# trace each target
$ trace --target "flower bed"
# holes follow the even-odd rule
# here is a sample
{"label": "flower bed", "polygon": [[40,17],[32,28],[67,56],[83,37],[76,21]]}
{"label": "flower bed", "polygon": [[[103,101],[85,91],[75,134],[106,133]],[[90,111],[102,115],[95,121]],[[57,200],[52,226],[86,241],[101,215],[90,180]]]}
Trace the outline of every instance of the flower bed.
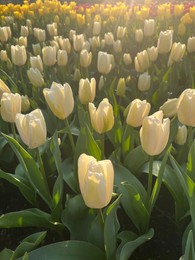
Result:
{"label": "flower bed", "polygon": [[121,259],[194,259],[195,211],[194,207],[195,163],[194,152],[195,100],[195,37],[194,33],[195,9],[193,2],[186,2],[159,3],[149,0],[142,4],[118,2],[114,3],[80,4],[47,0],[43,1],[38,0],[32,3],[0,5],[0,149],[0,237],[1,245],[0,259]]}

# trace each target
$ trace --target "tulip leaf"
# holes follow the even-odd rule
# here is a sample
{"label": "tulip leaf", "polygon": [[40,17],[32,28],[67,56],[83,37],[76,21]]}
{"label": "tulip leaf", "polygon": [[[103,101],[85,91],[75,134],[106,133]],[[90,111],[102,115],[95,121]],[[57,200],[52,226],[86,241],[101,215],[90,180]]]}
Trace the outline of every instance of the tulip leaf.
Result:
{"label": "tulip leaf", "polygon": [[22,177],[9,173],[7,173],[3,171],[0,168],[0,178],[2,178],[6,180],[16,186],[20,191],[29,203],[34,204],[35,202],[36,195],[34,190],[33,190],[31,185],[29,186],[25,183]]}
{"label": "tulip leaf", "polygon": [[[67,259],[70,260],[78,260],[76,259],[83,260],[106,260],[106,257],[104,253],[97,247],[87,242],[81,241],[63,241],[59,242],[44,246],[32,251],[28,254],[28,260],[43,260],[41,259],[54,260],[54,259],[61,260]],[[21,258],[17,259],[21,260]]]}
{"label": "tulip leaf", "polygon": [[18,159],[23,166],[30,182],[32,185],[34,189],[42,198],[47,204],[50,208],[51,206],[51,195],[50,195],[48,186],[43,176],[36,163],[32,157],[16,140],[11,137],[7,135],[3,134],[3,136],[7,139],[13,150],[18,158]]}
{"label": "tulip leaf", "polygon": [[13,212],[7,213],[0,216],[0,228],[7,228],[26,227],[46,227],[55,230],[59,230],[63,228],[63,226],[61,223],[55,222],[52,221],[51,215],[40,210],[36,208],[31,208],[33,209],[29,209]]}
{"label": "tulip leaf", "polygon": [[195,252],[194,243],[193,232],[191,229],[188,234],[187,241],[186,240],[186,245],[184,255],[180,258],[183,260],[191,260],[195,259]]}
{"label": "tulip leaf", "polygon": [[119,230],[120,226],[120,225],[117,218],[117,209],[119,205],[121,196],[120,196],[107,208],[106,212],[106,216],[104,226],[104,238],[106,251],[107,259],[114,259],[115,257],[117,241],[117,234]]}
{"label": "tulip leaf", "polygon": [[10,260],[14,252],[14,251],[11,250],[7,248],[4,248],[0,253],[0,259],[6,260]]}
{"label": "tulip leaf", "polygon": [[117,254],[117,260],[126,260],[130,259],[131,256],[136,249],[137,248],[144,243],[148,241],[152,238],[154,234],[154,230],[152,229],[148,229],[150,230],[146,233],[133,240],[131,240],[123,244],[125,245],[121,246],[123,247],[119,246]]}
{"label": "tulip leaf", "polygon": [[88,126],[86,124],[86,132],[87,140],[88,154],[92,155],[91,156],[95,157],[97,161],[100,160],[101,160],[102,152],[95,140]]}
{"label": "tulip leaf", "polygon": [[195,142],[194,140],[190,148],[188,155],[188,160],[187,167],[188,175],[193,179],[191,180],[195,181]]}
{"label": "tulip leaf", "polygon": [[71,158],[67,158],[67,159],[63,161],[62,165],[63,173],[63,179],[68,185],[72,190],[73,191],[76,193],[80,192],[79,191],[78,183],[76,182],[74,174],[74,170],[73,159]]}
{"label": "tulip leaf", "polygon": [[41,232],[35,233],[25,238],[19,245],[15,250],[10,260],[13,260],[24,255],[26,251],[27,252],[32,251],[34,249],[42,242],[45,237],[47,233],[48,232],[45,231]]}
{"label": "tulip leaf", "polygon": [[61,220],[62,218],[62,223],[69,229],[70,233],[71,240],[83,240],[87,241],[88,234],[90,230],[91,225],[95,217],[93,210],[87,207],[86,206],[81,195],[79,195],[72,197],[68,196],[66,200],[66,203],[64,211],[63,209]]}

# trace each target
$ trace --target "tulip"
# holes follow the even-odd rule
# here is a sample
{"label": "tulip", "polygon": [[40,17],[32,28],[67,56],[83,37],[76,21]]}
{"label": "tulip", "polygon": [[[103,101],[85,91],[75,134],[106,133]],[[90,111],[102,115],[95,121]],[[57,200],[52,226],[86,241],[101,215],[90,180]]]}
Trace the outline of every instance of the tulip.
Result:
{"label": "tulip", "polygon": [[40,55],[36,55],[38,56],[31,56],[30,59],[30,63],[31,67],[35,69],[36,68],[41,72],[43,72],[43,63]]}
{"label": "tulip", "polygon": [[47,30],[49,33],[49,35],[53,37],[57,35],[57,24],[55,23],[51,23],[53,24],[47,24]]}
{"label": "tulip", "polygon": [[0,79],[0,101],[2,96],[2,95],[4,92],[7,93],[11,93],[11,92],[8,86]]}
{"label": "tulip", "polygon": [[73,46],[75,51],[80,52],[82,49],[84,42],[84,35],[82,34],[78,35],[73,35]]}
{"label": "tulip", "polygon": [[134,60],[135,66],[136,71],[139,72],[143,72],[147,70],[150,64],[149,62],[149,58],[148,54],[146,50],[143,51],[138,53],[137,54]]}
{"label": "tulip", "polygon": [[94,21],[93,28],[93,35],[96,36],[100,34],[101,30],[101,22],[98,21]]}
{"label": "tulip", "polygon": [[50,89],[48,88],[44,88],[43,91],[44,96],[48,105],[55,116],[62,120],[66,118],[72,113],[74,106],[74,102],[72,90],[69,84],[67,83],[63,84],[65,85],[58,84],[60,83],[53,82]]}
{"label": "tulip", "polygon": [[66,66],[68,62],[68,58],[67,51],[65,50],[58,50],[57,55],[57,62],[58,66]]}
{"label": "tulip", "polygon": [[113,49],[115,53],[120,53],[122,51],[122,47],[121,40],[116,40],[118,41],[114,41],[113,45]]}
{"label": "tulip", "polygon": [[29,31],[28,26],[22,26],[24,25],[21,26],[20,35],[24,37],[28,37],[29,33]]}
{"label": "tulip", "polygon": [[38,147],[46,142],[47,131],[46,126],[45,120],[42,113],[40,109],[36,109],[31,112],[31,113],[24,115],[20,113],[17,114],[15,120],[16,126],[23,143],[29,147],[29,149],[33,149]]}
{"label": "tulip", "polygon": [[59,44],[62,50],[66,50],[68,54],[69,53],[71,52],[71,44],[69,39],[67,38],[63,39],[59,39]]}
{"label": "tulip", "polygon": [[106,160],[98,161],[93,157],[85,154],[80,154],[78,161],[78,173],[79,185],[82,196],[85,203],[87,207],[93,208],[100,209],[108,205],[111,200],[112,196],[114,181],[114,171],[112,163],[110,160]]}
{"label": "tulip", "polygon": [[116,37],[119,39],[123,39],[125,35],[126,31],[126,27],[118,26],[117,29]]}
{"label": "tulip", "polygon": [[43,46],[42,53],[43,63],[48,66],[53,66],[56,62],[56,47],[54,46],[55,47],[49,46],[45,46],[44,48]]}
{"label": "tulip", "polygon": [[27,56],[25,47],[23,46],[16,45],[16,46],[11,45],[11,58],[13,63],[18,66],[21,66],[25,64],[27,59]]}
{"label": "tulip", "polygon": [[91,63],[92,59],[92,55],[91,51],[90,54],[87,50],[83,49],[80,53],[80,63],[81,67],[87,68]]}
{"label": "tulip", "polygon": [[126,86],[125,79],[124,78],[120,78],[117,84],[116,93],[118,96],[124,96],[126,91]]}
{"label": "tulip", "polygon": [[23,113],[27,113],[25,112],[29,111],[30,107],[30,103],[29,99],[27,95],[24,96],[23,94],[21,97],[21,112]]}
{"label": "tulip", "polygon": [[153,19],[148,19],[150,20],[145,20],[144,23],[144,36],[149,37],[153,35],[154,34],[155,26],[155,20]]}
{"label": "tulip", "polygon": [[41,55],[41,47],[39,43],[35,44],[32,44],[33,52],[35,56],[40,55]]}
{"label": "tulip", "polygon": [[194,52],[195,52],[195,37],[189,37],[187,43],[187,50],[189,53]]}
{"label": "tulip", "polygon": [[111,60],[111,55],[105,52],[103,52],[99,51],[98,54],[97,67],[99,72],[103,74],[108,74],[110,71],[112,67]]}
{"label": "tulip", "polygon": [[79,84],[79,99],[82,104],[88,104],[89,102],[93,102],[95,97],[96,91],[96,82],[95,78],[92,78],[90,82],[89,79],[80,79]]}
{"label": "tulip", "polygon": [[132,59],[130,53],[124,53],[123,58],[123,62],[124,60],[125,65],[130,65],[132,63]]}
{"label": "tulip", "polygon": [[44,80],[42,75],[40,71],[36,68],[29,68],[31,69],[27,70],[27,75],[29,79],[33,86],[38,87],[42,87],[44,83]]}
{"label": "tulip", "polygon": [[169,118],[163,119],[163,111],[159,111],[150,116],[148,116],[143,119],[142,126],[140,130],[140,136],[141,144],[143,149],[148,155],[152,156],[159,155],[165,148],[168,142],[170,130],[170,120]]}
{"label": "tulip", "polygon": [[37,41],[44,42],[45,42],[46,38],[46,34],[45,30],[37,28],[34,28],[33,30],[34,32],[34,36],[39,40]]}
{"label": "tulip", "polygon": [[15,121],[16,115],[17,113],[21,113],[21,97],[18,93],[14,94],[12,93],[8,93],[4,92],[2,95],[1,100],[1,115],[3,120],[7,122],[14,123]]}
{"label": "tulip", "polygon": [[170,55],[169,54],[168,66],[171,66],[174,62],[178,62],[181,61],[184,55],[186,49],[186,45],[185,44],[181,44],[180,42],[178,43],[174,43],[172,47]]}
{"label": "tulip", "polygon": [[195,125],[195,89],[185,89],[181,94],[178,99],[177,106],[177,116],[180,123],[185,125],[194,127]]}
{"label": "tulip", "polygon": [[126,120],[126,123],[131,126],[136,127],[140,127],[142,124],[144,118],[149,114],[151,106],[146,100],[141,101],[140,99],[134,99],[131,103],[129,109]]}
{"label": "tulip", "polygon": [[71,29],[69,33],[69,38],[72,42],[75,34],[76,36],[76,31]]}
{"label": "tulip", "polygon": [[135,38],[136,42],[138,42],[139,43],[143,41],[143,33],[142,29],[137,29],[135,32]]}
{"label": "tulip", "polygon": [[109,102],[107,98],[104,98],[100,103],[97,109],[96,108],[93,103],[89,103],[89,110],[92,127],[93,127],[95,131],[99,133],[99,134],[104,133],[112,129],[112,128],[114,124],[114,119],[113,108],[111,104]]}
{"label": "tulip", "polygon": [[174,140],[176,144],[180,145],[184,145],[186,143],[187,137],[187,127],[184,125],[180,125],[178,128],[177,135],[176,133],[175,139],[176,140]]}
{"label": "tulip", "polygon": [[104,85],[105,81],[104,83],[104,79],[103,75],[101,75],[98,83],[98,89],[101,91],[103,89]]}
{"label": "tulip", "polygon": [[180,36],[183,36],[186,32],[186,28],[185,24],[181,23],[178,25],[178,30],[177,31]]}
{"label": "tulip", "polygon": [[169,30],[165,31],[161,31],[159,36],[157,45],[158,51],[158,53],[163,54],[164,54],[168,53],[171,49],[173,41],[173,30]]}
{"label": "tulip", "polygon": [[28,42],[27,41],[27,37],[25,37],[21,36],[20,38],[19,36],[18,43],[20,46],[25,46],[23,47],[27,48]]}
{"label": "tulip", "polygon": [[174,99],[169,99],[158,109],[160,110],[164,111],[163,112],[164,117],[172,117],[176,115],[177,113],[177,103],[178,99],[176,98],[172,98]]}
{"label": "tulip", "polygon": [[114,42],[114,37],[112,33],[110,32],[106,33],[104,35],[105,44],[109,46],[111,46]]}
{"label": "tulip", "polygon": [[157,60],[158,56],[158,51],[157,47],[151,46],[153,47],[147,48],[147,52],[149,57],[149,60],[153,62]]}
{"label": "tulip", "polygon": [[7,52],[6,50],[1,50],[0,53],[0,59],[1,61],[5,61],[5,63],[8,59]]}
{"label": "tulip", "polygon": [[3,26],[5,27],[0,27],[0,41],[3,42],[7,42],[9,38],[9,36],[8,32],[7,27]]}
{"label": "tulip", "polygon": [[142,74],[141,74],[138,79],[138,89],[141,91],[146,91],[150,89],[151,81],[151,76],[146,72]]}
{"label": "tulip", "polygon": [[89,38],[92,49],[94,49],[99,48],[101,44],[100,41],[100,37],[98,36],[93,36],[90,40]]}

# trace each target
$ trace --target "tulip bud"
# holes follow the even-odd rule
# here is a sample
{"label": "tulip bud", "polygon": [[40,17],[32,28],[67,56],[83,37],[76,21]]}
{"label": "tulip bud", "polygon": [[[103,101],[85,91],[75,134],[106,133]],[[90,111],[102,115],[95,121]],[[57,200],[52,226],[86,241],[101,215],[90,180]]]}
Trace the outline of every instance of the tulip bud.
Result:
{"label": "tulip bud", "polygon": [[80,52],[82,49],[84,42],[84,35],[82,34],[78,35],[73,35],[73,46],[75,51]]}
{"label": "tulip bud", "polygon": [[134,60],[135,66],[135,68],[137,72],[143,72],[147,70],[150,64],[149,63],[149,58],[148,54],[146,50],[143,51],[138,53],[137,54]]}
{"label": "tulip bud", "polygon": [[47,24],[47,30],[49,33],[49,35],[53,37],[57,35],[57,24],[55,23],[51,23],[53,24]]}
{"label": "tulip bud", "polygon": [[171,49],[173,41],[173,30],[168,30],[166,31],[161,31],[159,36],[157,45],[158,53],[163,54],[164,54],[168,53]]}
{"label": "tulip bud", "polygon": [[8,86],[0,79],[0,101],[1,99],[1,98],[4,92],[7,93],[11,93],[11,92]]}
{"label": "tulip bud", "polygon": [[100,41],[100,37],[98,36],[94,36],[90,39],[90,43],[93,50],[94,49],[99,48],[101,44]]}
{"label": "tulip bud", "polygon": [[185,89],[181,94],[178,99],[177,108],[177,113],[178,119],[180,123],[185,125],[194,127],[195,125],[195,89]]}
{"label": "tulip bud", "polygon": [[32,44],[33,52],[35,56],[40,55],[41,55],[41,47],[39,43],[35,44]]}
{"label": "tulip bud", "polygon": [[111,60],[111,55],[105,52],[98,51],[100,52],[98,52],[98,56],[97,67],[99,72],[103,74],[108,74],[110,71],[112,67]]}
{"label": "tulip bud", "polygon": [[151,76],[146,72],[142,74],[141,74],[138,79],[138,89],[141,91],[148,91],[150,89],[151,81]]}
{"label": "tulip bud", "polygon": [[87,207],[99,209],[104,207],[108,205],[112,197],[113,188],[114,182],[114,171],[112,163],[110,160],[106,160],[98,161],[93,157],[85,154],[81,154],[78,160],[78,173],[79,185],[82,196],[85,203]]}
{"label": "tulip bud", "polygon": [[35,28],[33,29],[34,35],[38,40],[38,41],[43,42],[45,42],[46,38],[46,34],[45,30],[37,28]]}
{"label": "tulip bud", "polygon": [[148,19],[150,20],[145,20],[144,23],[144,36],[149,37],[153,35],[154,34],[155,26],[155,20],[153,19]]}
{"label": "tulip bud", "polygon": [[84,41],[82,48],[82,50],[87,50],[89,53],[90,49],[90,46],[91,48],[90,43],[89,41]]}
{"label": "tulip bud", "polygon": [[158,56],[158,51],[157,47],[151,46],[153,47],[147,48],[147,52],[149,57],[149,60],[153,62],[157,60]]}
{"label": "tulip bud", "polygon": [[7,51],[5,50],[1,50],[0,53],[0,60],[6,62],[8,60]]}
{"label": "tulip bud", "polygon": [[58,84],[60,83],[53,82],[50,89],[48,88],[44,88],[43,91],[44,96],[48,105],[55,116],[62,120],[63,120],[69,116],[72,112],[74,107],[74,102],[72,90],[69,84],[67,83],[63,84],[65,85]]}
{"label": "tulip bud", "polygon": [[125,79],[124,78],[120,78],[117,85],[116,94],[119,96],[124,96],[126,91],[126,86]]}
{"label": "tulip bud", "polygon": [[19,36],[18,43],[20,46],[24,46],[26,49],[28,44],[27,41],[27,37],[25,37],[21,36],[20,38]]}
{"label": "tulip bud", "polygon": [[104,133],[112,129],[112,128],[114,124],[114,119],[113,108],[111,104],[109,102],[107,98],[104,98],[100,103],[97,109],[96,108],[93,103],[89,103],[89,110],[92,127],[93,127],[95,131],[99,133],[99,134]]}
{"label": "tulip bud", "polygon": [[20,35],[24,37],[28,37],[29,33],[29,31],[28,26],[22,26],[24,25],[21,26]]}
{"label": "tulip bud", "polygon": [[27,56],[25,47],[23,46],[16,45],[16,46],[11,45],[11,58],[13,63],[18,66],[21,66],[25,64],[27,59]]}
{"label": "tulip bud", "polygon": [[118,41],[114,41],[113,45],[113,49],[115,53],[120,53],[122,51],[122,47],[121,40],[116,40]]}
{"label": "tulip bud", "polygon": [[186,49],[186,45],[185,44],[181,44],[180,42],[178,43],[174,43],[172,47],[170,55],[169,54],[168,66],[171,66],[174,62],[178,62],[181,61],[184,55]]}
{"label": "tulip bud", "polygon": [[187,137],[187,127],[184,125],[181,126],[181,124],[178,128],[177,135],[176,133],[175,139],[176,140],[174,140],[176,144],[180,145],[184,145],[186,143]]}
{"label": "tulip bud", "polygon": [[33,86],[38,87],[42,87],[44,83],[44,80],[42,75],[40,71],[36,68],[29,68],[31,69],[27,70],[27,75],[29,79]]}
{"label": "tulip bud", "polygon": [[104,35],[105,44],[109,46],[111,46],[114,42],[114,37],[112,33],[110,32],[106,33]]}
{"label": "tulip bud", "polygon": [[79,81],[81,77],[81,74],[79,69],[77,68],[75,68],[74,74],[73,79],[74,77],[74,81]]}
{"label": "tulip bud", "polygon": [[68,58],[67,51],[65,50],[58,50],[57,55],[57,62],[58,66],[66,66],[68,62]]}
{"label": "tulip bud", "polygon": [[69,53],[71,52],[71,44],[69,39],[67,38],[65,39],[59,39],[59,44],[62,50],[66,50],[68,54]]}
{"label": "tulip bud", "polygon": [[70,30],[69,35],[69,39],[72,41],[74,37],[75,34],[76,36],[76,31],[74,30]]}
{"label": "tulip bud", "polygon": [[194,52],[195,52],[195,37],[189,37],[187,43],[187,50],[189,53]]}
{"label": "tulip bud", "polygon": [[174,99],[169,99],[158,109],[161,110],[162,110],[164,115],[164,117],[172,117],[176,115],[177,111],[177,103],[178,99],[176,98],[172,98]]}
{"label": "tulip bud", "polygon": [[38,55],[36,56],[30,57],[30,63],[31,67],[35,69],[35,68],[39,69],[40,72],[43,72],[43,63],[40,55]]}
{"label": "tulip bud", "polygon": [[0,27],[0,41],[3,42],[7,42],[9,38],[9,36],[8,32],[7,27]]}
{"label": "tulip bud", "polygon": [[80,79],[79,84],[79,99],[82,104],[88,104],[89,102],[93,102],[95,97],[96,91],[96,82],[95,78],[92,78],[90,82],[89,79]]}
{"label": "tulip bud", "polygon": [[95,36],[100,34],[101,30],[101,22],[98,21],[94,21],[93,28],[93,35],[95,35]]}
{"label": "tulip bud", "polygon": [[135,32],[135,38],[136,42],[138,42],[139,43],[143,41],[143,33],[142,29],[137,29]]}
{"label": "tulip bud", "polygon": [[54,46],[55,47],[49,46],[45,46],[47,47],[43,47],[42,52],[43,63],[48,66],[53,66],[56,62],[56,47]]}
{"label": "tulip bud", "polygon": [[170,120],[169,118],[163,119],[163,111],[159,111],[150,116],[148,116],[143,119],[142,126],[140,130],[140,136],[141,144],[143,149],[148,155],[152,156],[159,155],[165,148],[168,142],[170,130]]}
{"label": "tulip bud", "polygon": [[126,123],[131,126],[136,127],[140,127],[142,124],[144,118],[149,114],[151,106],[146,100],[141,101],[140,99],[134,99],[130,104],[126,120]]}
{"label": "tulip bud", "polygon": [[18,93],[14,94],[12,93],[8,93],[4,92],[2,95],[1,100],[1,115],[3,120],[7,122],[14,123],[15,121],[16,114],[21,112],[21,97]]}
{"label": "tulip bud", "polygon": [[46,142],[47,132],[45,120],[42,113],[40,109],[35,109],[37,110],[34,110],[30,113],[25,115],[18,113],[15,120],[16,126],[23,143],[29,147],[29,149],[33,149],[38,147]]}
{"label": "tulip bud", "polygon": [[30,103],[29,99],[27,95],[24,96],[23,94],[21,97],[21,112],[23,113],[27,113],[25,112],[29,111],[30,107]]}
{"label": "tulip bud", "polygon": [[123,60],[126,66],[131,64],[132,63],[132,59],[130,53],[124,53],[123,58]]}
{"label": "tulip bud", "polygon": [[82,50],[80,53],[80,63],[81,67],[87,68],[91,63],[92,59],[92,55],[91,51],[90,53],[86,50]]}
{"label": "tulip bud", "polygon": [[123,39],[125,35],[126,31],[126,27],[119,26],[117,27],[117,31],[116,35],[118,39]]}

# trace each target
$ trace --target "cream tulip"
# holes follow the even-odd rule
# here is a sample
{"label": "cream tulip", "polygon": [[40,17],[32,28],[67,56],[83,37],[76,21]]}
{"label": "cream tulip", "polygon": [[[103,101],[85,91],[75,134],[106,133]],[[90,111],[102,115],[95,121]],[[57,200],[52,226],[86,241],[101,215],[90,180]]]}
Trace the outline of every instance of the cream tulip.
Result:
{"label": "cream tulip", "polygon": [[180,145],[184,145],[186,143],[187,139],[187,127],[185,125],[181,125],[178,127],[178,131],[177,132],[174,140],[176,144]]}
{"label": "cream tulip", "polygon": [[153,19],[148,19],[150,20],[145,20],[144,23],[144,36],[149,37],[150,37],[154,34],[155,26],[155,20]]}
{"label": "cream tulip", "polygon": [[80,63],[81,67],[87,68],[91,64],[92,58],[92,53],[87,51],[88,50],[84,49],[80,52]]}
{"label": "cream tulip", "polygon": [[9,38],[9,36],[8,32],[7,27],[3,26],[5,27],[0,27],[0,41],[3,42],[7,42]]}
{"label": "cream tulip", "polygon": [[1,98],[1,116],[3,120],[10,123],[14,123],[15,121],[16,115],[17,113],[21,113],[21,97],[17,92],[16,94],[10,93],[6,93],[4,92]]}
{"label": "cream tulip", "polygon": [[142,126],[140,130],[140,136],[141,144],[143,149],[148,155],[152,156],[159,155],[165,148],[168,142],[170,130],[170,120],[169,118],[163,119],[163,111],[159,111],[150,116],[148,116],[143,119]]}
{"label": "cream tulip", "polygon": [[42,53],[43,63],[48,66],[53,66],[56,62],[56,47],[54,46],[55,47],[49,46],[45,46],[44,48],[43,46]]}
{"label": "cream tulip", "polygon": [[44,96],[48,105],[55,116],[62,120],[63,120],[69,116],[72,112],[74,107],[74,102],[72,90],[69,84],[67,83],[63,84],[65,85],[58,84],[60,83],[53,82],[50,89],[48,88],[44,88],[43,91]]}
{"label": "cream tulip", "polygon": [[114,169],[111,161],[107,160],[97,161],[94,157],[84,154],[80,154],[78,161],[78,173],[79,185],[82,196],[84,201],[87,206],[91,208],[100,209],[108,205],[111,200],[113,191],[114,179]]}
{"label": "cream tulip", "polygon": [[159,36],[157,45],[158,53],[163,54],[164,54],[168,53],[171,49],[173,41],[173,30],[168,30],[166,31],[161,31]]}
{"label": "cream tulip", "polygon": [[151,81],[151,76],[146,72],[141,74],[140,75],[138,79],[138,89],[143,92],[146,91],[148,91],[150,89]]}
{"label": "cream tulip", "polygon": [[143,30],[141,29],[137,29],[135,32],[135,41],[139,43],[143,41]]}
{"label": "cream tulip", "polygon": [[5,62],[8,61],[7,51],[5,50],[1,50],[0,53],[0,60]]}
{"label": "cream tulip", "polygon": [[84,39],[84,35],[82,34],[78,35],[73,35],[73,46],[75,51],[80,52],[81,51],[85,40]]}
{"label": "cream tulip", "polygon": [[149,58],[148,54],[146,50],[143,51],[138,53],[137,54],[134,60],[135,66],[136,71],[139,72],[143,72],[147,70],[150,64],[149,62]]}
{"label": "cream tulip", "polygon": [[119,96],[124,96],[126,91],[126,85],[125,78],[120,78],[118,81],[116,89],[116,94]]}
{"label": "cream tulip", "polygon": [[16,45],[16,46],[11,45],[11,58],[13,63],[18,66],[21,66],[25,64],[27,59],[27,56],[25,47],[23,46]]}
{"label": "cream tulip", "polygon": [[96,108],[93,103],[89,103],[89,110],[92,127],[94,128],[94,130],[100,134],[104,133],[112,129],[112,128],[114,124],[114,119],[113,108],[111,104],[109,102],[107,98],[104,98],[100,103],[97,109]]}
{"label": "cream tulip", "polygon": [[110,54],[107,54],[109,53],[99,51],[98,53],[97,66],[99,72],[103,74],[108,74],[111,70],[112,66],[111,61],[112,63],[111,59],[112,59]]}
{"label": "cream tulip", "polygon": [[185,89],[181,94],[178,99],[177,106],[177,115],[179,122],[185,125],[195,127],[195,89]]}
{"label": "cream tulip", "polygon": [[193,37],[189,37],[187,41],[187,51],[190,53],[195,52],[195,36]]}
{"label": "cream tulip", "polygon": [[129,108],[126,120],[126,123],[131,126],[136,127],[140,127],[142,124],[144,118],[149,115],[150,110],[151,106],[146,100],[141,101],[140,99],[134,99],[131,103]]}
{"label": "cream tulip", "polygon": [[68,62],[68,55],[66,50],[58,50],[57,55],[57,62],[58,66],[66,66]]}
{"label": "cream tulip", "polygon": [[180,42],[178,43],[174,43],[171,50],[168,61],[168,66],[171,66],[174,62],[178,62],[181,61],[185,53],[186,47],[186,45],[185,44],[181,44]]}
{"label": "cream tulip", "polygon": [[0,79],[0,101],[1,99],[1,98],[4,92],[7,93],[11,93],[11,92],[8,86]]}
{"label": "cream tulip", "polygon": [[43,64],[42,59],[40,55],[36,55],[38,56],[31,56],[30,59],[30,63],[31,67],[35,69],[36,68],[41,72],[43,72]]}
{"label": "cream tulip", "polygon": [[28,37],[29,33],[29,31],[28,26],[23,26],[22,24],[20,31],[20,35],[24,37]]}
{"label": "cream tulip", "polygon": [[126,27],[120,26],[118,26],[117,29],[116,35],[117,39],[123,39],[125,35],[126,31]]}
{"label": "cream tulip", "polygon": [[40,71],[36,68],[29,68],[31,69],[27,70],[27,75],[29,79],[33,86],[38,87],[42,87],[44,83],[44,80],[42,75]]}
{"label": "cream tulip", "polygon": [[169,99],[158,109],[160,110],[164,111],[163,112],[164,117],[172,117],[176,115],[177,113],[177,106],[178,98],[172,98],[174,99]]}
{"label": "cream tulip", "polygon": [[47,132],[45,120],[42,113],[40,109],[36,109],[31,112],[31,113],[24,115],[20,113],[17,114],[16,117],[15,121],[18,132],[24,144],[28,146],[30,150],[38,147],[46,142]]}
{"label": "cream tulip", "polygon": [[96,36],[100,34],[101,30],[101,22],[98,21],[94,21],[93,28],[93,35]]}
{"label": "cream tulip", "polygon": [[123,60],[126,66],[131,64],[132,63],[132,59],[130,53],[124,53],[123,56]]}
{"label": "cream tulip", "polygon": [[149,57],[149,60],[153,62],[157,60],[158,56],[158,51],[157,47],[151,46],[153,47],[147,48],[147,52]]}
{"label": "cream tulip", "polygon": [[95,97],[96,91],[96,82],[95,78],[92,78],[89,82],[89,79],[80,79],[79,84],[79,99],[82,104],[88,104],[89,102],[93,102]]}

